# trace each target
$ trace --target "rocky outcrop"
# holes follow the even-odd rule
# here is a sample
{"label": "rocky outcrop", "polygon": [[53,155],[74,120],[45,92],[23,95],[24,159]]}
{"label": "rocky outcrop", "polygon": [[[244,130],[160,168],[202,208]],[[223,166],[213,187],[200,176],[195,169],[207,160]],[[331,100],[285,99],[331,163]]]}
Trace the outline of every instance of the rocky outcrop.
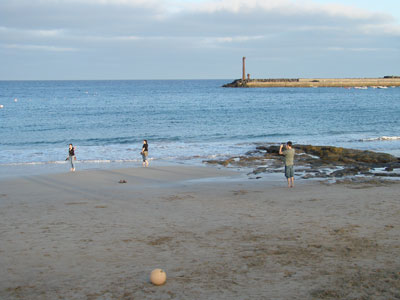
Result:
{"label": "rocky outcrop", "polygon": [[287,78],[274,78],[270,79],[247,79],[243,81],[242,79],[237,79],[230,83],[225,84],[221,87],[248,87],[250,82],[251,83],[296,83],[300,81],[300,79],[296,78],[295,79]]}
{"label": "rocky outcrop", "polygon": [[327,146],[298,145],[295,145],[294,148],[311,155],[318,156],[323,162],[339,164],[357,164],[361,163],[376,164],[385,164],[398,161],[398,158],[386,153],[379,153],[371,151],[365,151],[353,149],[348,149],[339,147]]}
{"label": "rocky outcrop", "polygon": [[[342,177],[359,175],[374,176],[383,176],[385,173],[387,177],[395,177],[399,174],[392,172],[396,169],[400,169],[400,159],[389,154],[330,146],[294,145],[296,150],[295,163],[297,172],[304,172],[303,178],[317,178]],[[257,175],[263,173],[267,173],[280,172],[283,165],[283,158],[279,153],[279,146],[269,144],[257,146],[255,150],[249,152],[242,156],[237,156],[222,160],[209,160],[204,162],[211,164],[216,164],[224,166],[247,167],[254,168],[250,174]],[[374,170],[379,168],[385,169],[385,172],[374,173]]]}
{"label": "rocky outcrop", "polygon": [[239,87],[246,87],[246,81],[244,81],[241,79],[237,79],[230,83],[225,84],[221,87],[228,87],[232,88]]}

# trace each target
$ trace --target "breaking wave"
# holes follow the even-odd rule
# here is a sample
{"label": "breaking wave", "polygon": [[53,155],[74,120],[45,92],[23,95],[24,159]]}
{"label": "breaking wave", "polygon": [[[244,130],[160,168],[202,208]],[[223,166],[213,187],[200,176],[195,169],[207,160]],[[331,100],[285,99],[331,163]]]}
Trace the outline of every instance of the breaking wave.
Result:
{"label": "breaking wave", "polygon": [[358,140],[361,142],[365,142],[378,141],[387,141],[400,140],[400,136],[380,136],[382,137],[367,138]]}

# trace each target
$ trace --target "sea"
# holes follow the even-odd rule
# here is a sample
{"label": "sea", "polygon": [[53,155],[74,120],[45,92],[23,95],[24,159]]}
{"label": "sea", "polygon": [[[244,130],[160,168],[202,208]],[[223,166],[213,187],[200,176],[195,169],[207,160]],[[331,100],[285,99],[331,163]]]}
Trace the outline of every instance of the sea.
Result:
{"label": "sea", "polygon": [[358,89],[336,88],[224,88],[220,86],[233,80],[221,80],[138,80],[82,81],[0,81],[0,177],[15,176],[68,171],[68,165],[65,160],[68,155],[68,144],[72,143],[76,147],[77,169],[89,169],[140,166],[142,141],[148,139],[150,164],[181,164],[198,165],[209,159],[220,159],[244,154],[261,144],[286,142],[290,140],[296,144],[328,145],[389,153],[400,157],[400,87]]}

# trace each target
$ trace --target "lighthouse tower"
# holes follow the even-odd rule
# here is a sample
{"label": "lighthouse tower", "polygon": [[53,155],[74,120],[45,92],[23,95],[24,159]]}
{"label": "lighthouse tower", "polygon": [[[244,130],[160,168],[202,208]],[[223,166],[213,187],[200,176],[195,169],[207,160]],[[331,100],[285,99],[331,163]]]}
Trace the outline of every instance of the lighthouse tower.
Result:
{"label": "lighthouse tower", "polygon": [[246,57],[243,57],[242,60],[242,83],[244,83],[246,79],[245,63]]}

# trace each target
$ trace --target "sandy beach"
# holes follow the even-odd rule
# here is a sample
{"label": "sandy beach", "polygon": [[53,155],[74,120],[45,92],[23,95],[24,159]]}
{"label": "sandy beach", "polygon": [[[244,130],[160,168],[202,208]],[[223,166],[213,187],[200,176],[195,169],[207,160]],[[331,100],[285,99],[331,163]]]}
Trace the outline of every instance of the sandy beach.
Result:
{"label": "sandy beach", "polygon": [[[289,190],[282,174],[282,185],[272,185],[265,181],[251,180],[225,168],[174,166],[142,168],[79,171],[71,173],[31,176],[0,180],[0,299],[400,299],[400,184],[389,181],[341,182],[333,184],[304,180]],[[165,269],[168,278],[165,285],[156,287],[149,282],[150,271],[156,268]]]}

